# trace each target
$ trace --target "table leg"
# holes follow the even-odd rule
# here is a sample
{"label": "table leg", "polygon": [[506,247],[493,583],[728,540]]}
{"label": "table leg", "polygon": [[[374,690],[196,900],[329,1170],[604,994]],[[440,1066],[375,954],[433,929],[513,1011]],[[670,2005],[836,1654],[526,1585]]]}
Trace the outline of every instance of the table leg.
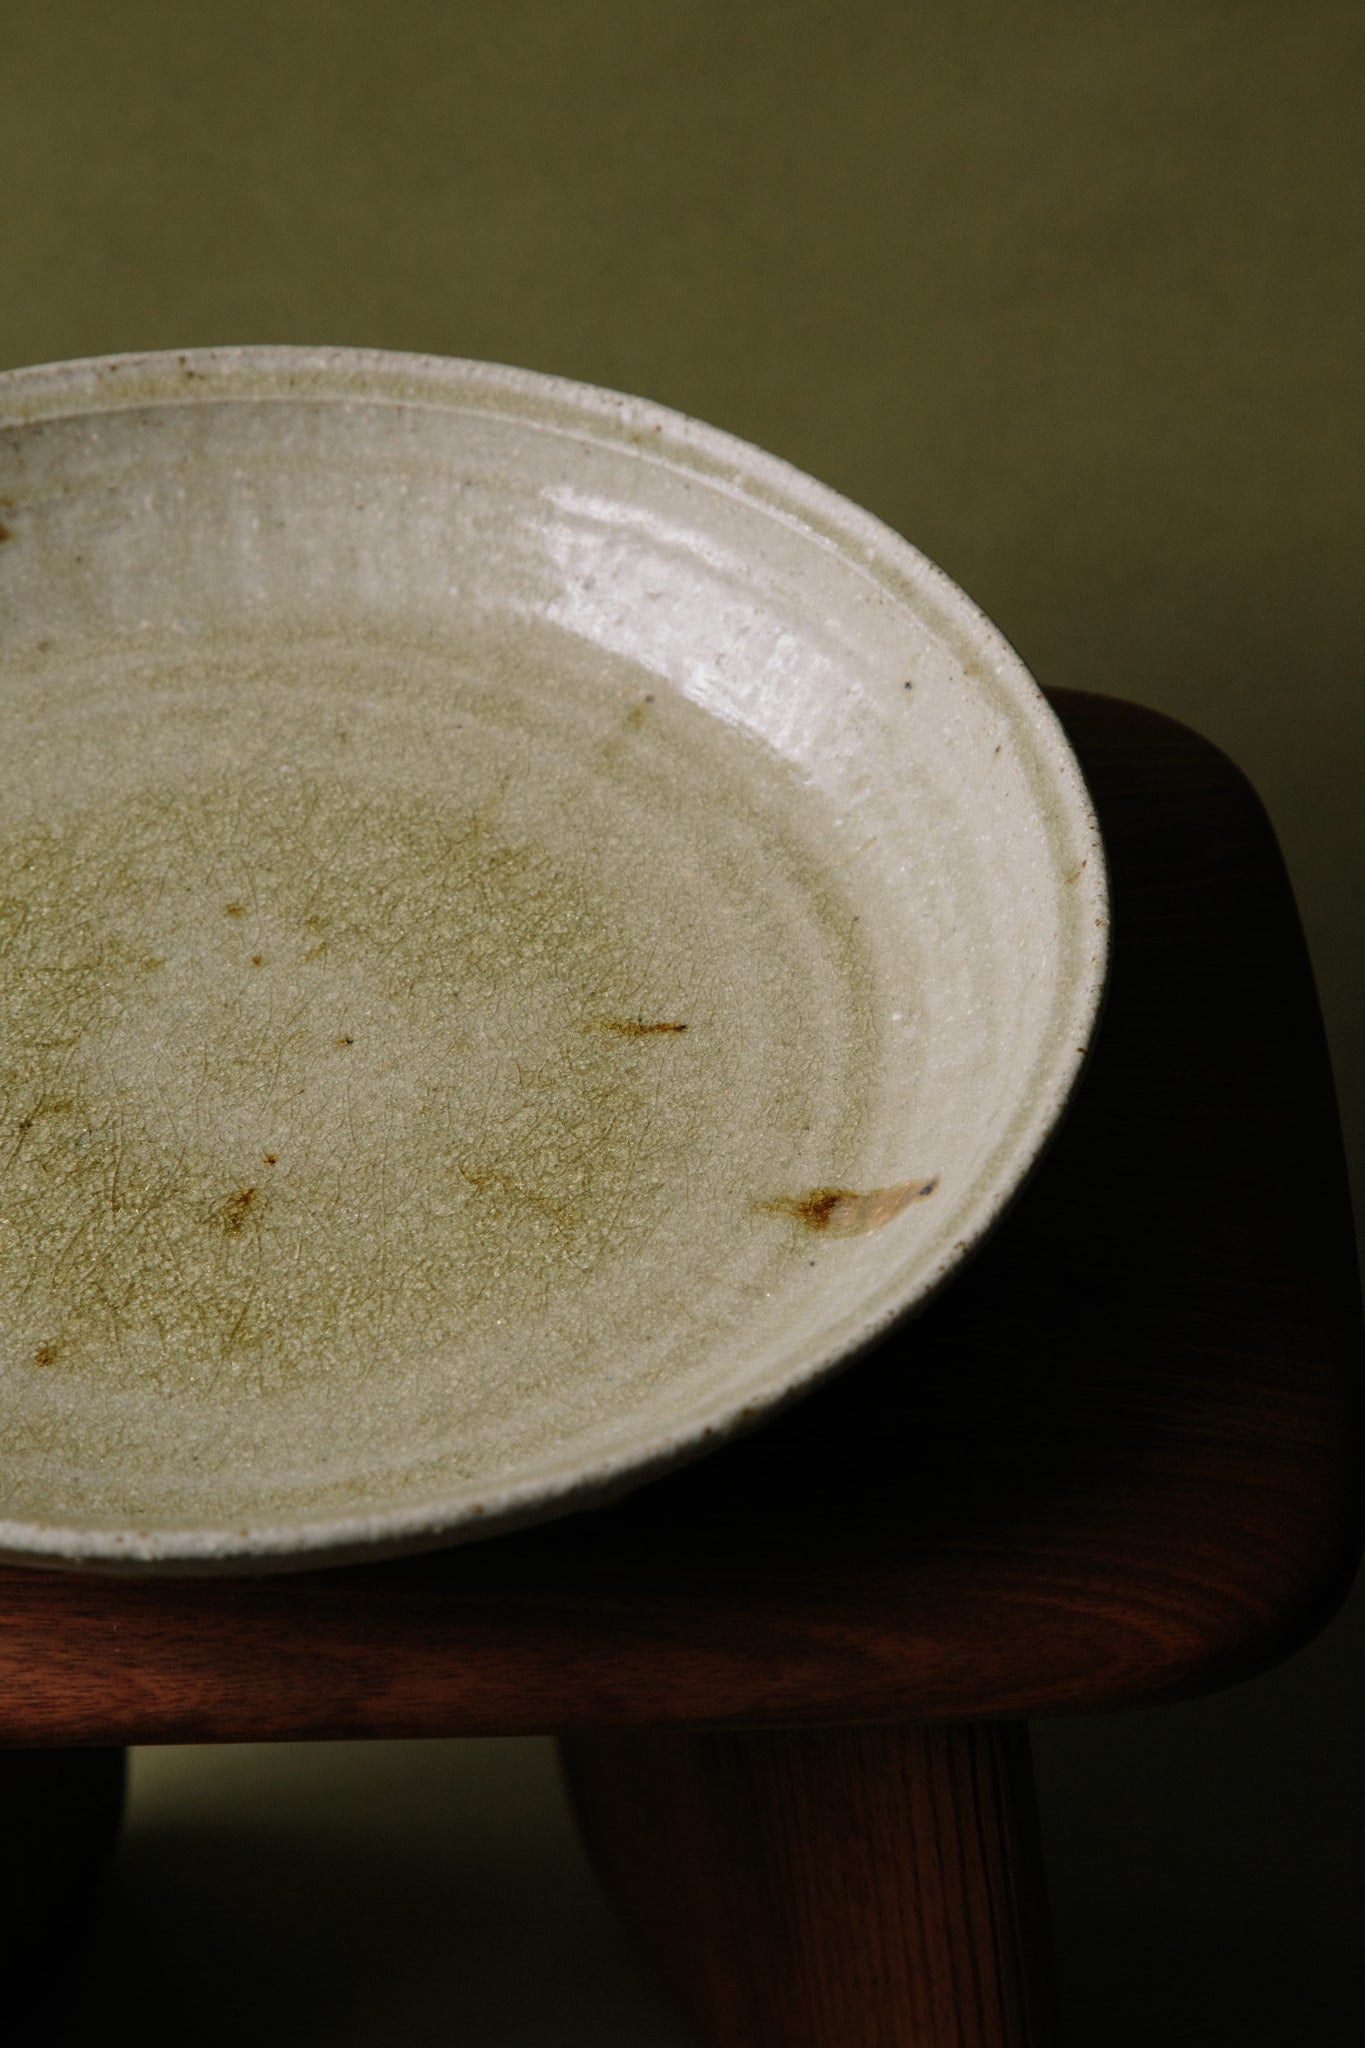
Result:
{"label": "table leg", "polygon": [[121,1749],[0,1750],[0,1981],[7,1989],[0,1997],[0,2032],[5,2008],[15,1998],[42,1995],[49,1981],[59,1988],[70,1968],[70,1954],[81,1940],[100,1879],[116,1843],[124,1800],[125,1752]]}
{"label": "table leg", "polygon": [[1040,2048],[1055,2042],[1049,1940],[1027,1726],[984,1722],[834,1730],[709,1733],[648,1730],[572,1735],[559,1745],[582,1832],[608,1892],[715,2048]]}

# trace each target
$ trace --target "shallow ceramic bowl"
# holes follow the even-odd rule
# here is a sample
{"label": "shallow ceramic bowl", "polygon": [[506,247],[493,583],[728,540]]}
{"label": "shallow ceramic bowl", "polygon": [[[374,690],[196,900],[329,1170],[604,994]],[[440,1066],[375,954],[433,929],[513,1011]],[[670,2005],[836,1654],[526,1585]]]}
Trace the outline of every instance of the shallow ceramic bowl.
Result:
{"label": "shallow ceramic bowl", "polygon": [[98,1569],[260,1570],[439,1544],[588,1505],[722,1440],[839,1368],[944,1283],[1017,1191],[1064,1106],[1094,1023],[1105,958],[1106,891],[1094,820],[1076,765],[1044,700],[1002,637],[940,572],[876,521],[762,453],[647,403],[499,367],[378,354],[252,349],[60,365],[0,377],[0,1552]]}

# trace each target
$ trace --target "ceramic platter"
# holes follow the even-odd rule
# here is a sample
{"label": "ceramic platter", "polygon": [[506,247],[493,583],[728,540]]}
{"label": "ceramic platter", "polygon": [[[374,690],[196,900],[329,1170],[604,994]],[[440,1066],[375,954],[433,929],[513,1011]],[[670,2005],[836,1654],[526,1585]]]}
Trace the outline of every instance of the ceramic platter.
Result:
{"label": "ceramic platter", "polygon": [[91,1569],[258,1571],[431,1546],[587,1506],[725,1438],[828,1375],[933,1293],[998,1217],[1059,1117],[1087,1046],[1104,975],[1106,902],[1102,857],[1080,773],[1042,696],[1001,636],[939,570],[871,518],[765,454],[648,403],[496,366],[354,352],[249,349],[58,365],[0,379],[0,1554]]}

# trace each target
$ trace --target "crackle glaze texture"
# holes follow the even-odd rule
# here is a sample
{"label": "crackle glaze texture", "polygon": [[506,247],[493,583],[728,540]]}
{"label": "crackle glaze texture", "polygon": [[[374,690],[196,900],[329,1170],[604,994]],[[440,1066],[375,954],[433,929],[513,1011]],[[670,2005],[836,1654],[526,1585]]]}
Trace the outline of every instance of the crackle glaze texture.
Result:
{"label": "crackle glaze texture", "polygon": [[588,1502],[746,1424],[845,1358],[944,1279],[1027,1171],[1080,1065],[1103,974],[1104,875],[1087,798],[1051,716],[1008,647],[939,573],[872,521],[755,451],[642,403],[487,366],[263,349],[54,367],[0,382],[0,1549],[60,1561],[161,1569],[256,1569],[452,1539]]}

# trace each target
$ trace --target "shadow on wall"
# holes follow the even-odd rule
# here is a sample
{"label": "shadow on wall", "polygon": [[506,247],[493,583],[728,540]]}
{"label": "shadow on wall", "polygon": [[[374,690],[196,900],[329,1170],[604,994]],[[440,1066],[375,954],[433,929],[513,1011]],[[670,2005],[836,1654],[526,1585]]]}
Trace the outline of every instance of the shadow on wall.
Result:
{"label": "shadow on wall", "polygon": [[29,2018],[22,2048],[72,2048],[93,2038],[193,2044],[200,2048],[482,2048],[696,2048],[695,2040],[625,1944],[578,1851],[550,1743],[503,1739],[469,1742],[279,1745],[135,1753],[125,1835],[96,1921],[78,1994],[65,1999],[60,1985]]}
{"label": "shadow on wall", "polygon": [[1152,1926],[1149,1922],[1133,1928],[1072,1923],[1058,1929],[1059,1963],[1072,2048],[1253,2048],[1286,2048],[1293,2043],[1312,2044],[1312,2048],[1355,2048],[1358,2012],[1345,1986],[1320,1976],[1285,1942],[1282,1929],[1243,1930],[1235,1937],[1212,1937],[1200,1929]]}

